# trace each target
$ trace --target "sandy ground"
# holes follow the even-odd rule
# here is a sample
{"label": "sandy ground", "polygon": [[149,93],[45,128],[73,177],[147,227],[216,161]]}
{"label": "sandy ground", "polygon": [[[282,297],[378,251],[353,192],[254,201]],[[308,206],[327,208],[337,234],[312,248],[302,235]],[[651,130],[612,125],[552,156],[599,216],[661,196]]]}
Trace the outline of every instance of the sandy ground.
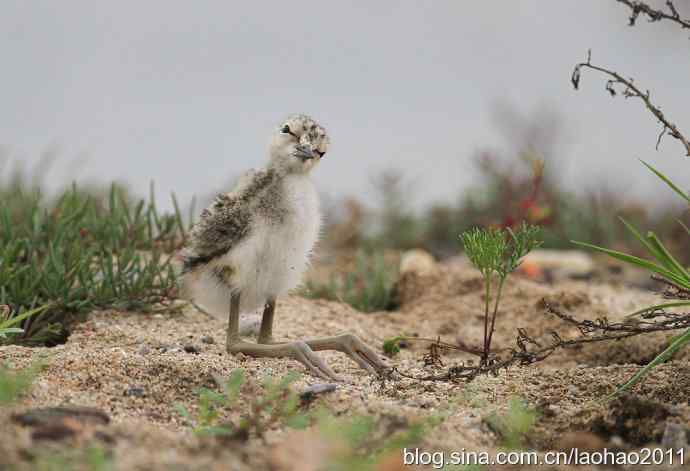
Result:
{"label": "sandy ground", "polygon": [[[96,312],[74,330],[66,344],[51,348],[0,347],[0,362],[19,368],[41,359],[47,365],[25,397],[11,408],[0,409],[3,437],[0,441],[0,468],[37,469],[45,454],[98,446],[105,450],[117,469],[253,469],[298,470],[321,469],[329,459],[328,443],[315,432],[298,432],[279,426],[268,432],[265,442],[255,437],[241,444],[197,437],[173,407],[178,403],[195,412],[198,387],[217,388],[214,378],[228,377],[235,368],[243,368],[250,379],[258,381],[266,375],[280,376],[291,370],[303,373],[293,387],[297,392],[323,381],[308,374],[303,366],[288,359],[259,359],[224,353],[224,324],[190,308],[181,313],[151,314],[124,312]],[[669,335],[659,334],[558,352],[537,365],[510,368],[496,376],[481,376],[468,385],[407,379],[381,381],[371,377],[340,352],[319,352],[345,380],[334,392],[319,397],[309,407],[325,407],[340,417],[363,414],[402,424],[441,414],[446,418],[426,432],[419,446],[428,451],[484,450],[496,452],[502,440],[487,424],[486,417],[506,409],[510,397],[519,396],[539,411],[539,419],[527,438],[529,447],[541,451],[576,448],[632,450],[661,441],[670,422],[690,429],[690,355],[686,352],[658,368],[630,395],[610,403],[595,402],[628,378],[667,344]],[[279,301],[274,334],[279,339],[311,338],[351,331],[379,351],[385,338],[401,334],[478,344],[482,334],[482,283],[477,273],[458,263],[442,266],[437,274],[421,277],[407,274],[400,284],[401,307],[397,311],[363,314],[344,304],[292,296]],[[608,317],[611,321],[659,299],[652,293],[615,284],[566,281],[548,285],[513,277],[506,288],[495,335],[495,348],[513,347],[517,327],[524,327],[534,338],[547,338],[552,329],[567,337],[577,332],[544,312],[542,299],[546,299],[578,318]],[[61,405],[89,406],[103,411],[112,419],[109,425],[93,425],[65,440],[38,440],[34,429],[16,424],[10,416],[37,407]],[[426,345],[418,342],[387,361],[406,374],[422,376],[432,371],[422,363]],[[382,470],[407,469],[395,453],[377,467]],[[470,357],[448,353],[443,358],[446,367]],[[240,417],[244,402],[240,401],[228,418]]]}

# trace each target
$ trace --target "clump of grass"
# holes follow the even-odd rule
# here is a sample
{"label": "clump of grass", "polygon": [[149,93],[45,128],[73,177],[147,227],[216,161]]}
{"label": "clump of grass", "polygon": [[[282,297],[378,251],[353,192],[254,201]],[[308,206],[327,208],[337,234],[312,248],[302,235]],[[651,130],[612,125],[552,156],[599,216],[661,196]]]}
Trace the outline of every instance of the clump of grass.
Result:
{"label": "clump of grass", "polygon": [[[181,244],[187,233],[178,208],[175,215],[160,215],[155,206],[152,187],[150,200],[131,201],[122,188],[113,184],[105,198],[79,189],[76,184],[53,200],[47,200],[37,188],[25,188],[15,182],[13,193],[0,202],[0,304],[11,306],[11,315],[4,321],[12,323],[11,330],[4,333],[9,340],[32,344],[49,344],[58,342],[64,331],[62,324],[71,316],[96,308],[146,309],[171,297],[176,281],[169,253]],[[44,309],[30,318],[27,313],[38,308]]]}
{"label": "clump of grass", "polygon": [[517,397],[513,397],[509,399],[508,410],[503,414],[498,414],[494,413],[485,419],[490,428],[500,435],[502,441],[501,445],[506,448],[513,450],[523,448],[526,444],[526,440],[529,433],[537,418],[537,414],[535,410],[527,406],[524,401]]}
{"label": "clump of grass", "polygon": [[59,450],[36,450],[36,455],[32,461],[32,469],[39,471],[74,471],[78,470],[101,471],[105,471],[116,469],[113,454],[111,451],[99,445],[91,445],[87,447],[77,447]]}
{"label": "clump of grass", "polygon": [[[195,415],[179,403],[174,408],[193,428],[195,434],[246,440],[252,437],[263,438],[266,431],[280,424],[293,428],[302,429],[314,426],[319,436],[339,446],[334,447],[337,452],[330,457],[325,470],[372,470],[389,453],[397,452],[402,448],[421,441],[429,429],[441,422],[449,411],[443,410],[430,417],[412,422],[400,418],[385,416],[378,418],[359,415],[346,418],[335,416],[323,407],[309,411],[301,407],[299,396],[289,387],[299,376],[295,374],[288,374],[279,379],[267,377],[258,389],[246,381],[243,370],[237,368],[223,385],[221,393],[204,388],[200,388]],[[226,413],[241,406],[244,414],[234,423],[226,419]]]}
{"label": "clump of grass", "polygon": [[326,469],[333,471],[365,471],[380,469],[381,462],[392,453],[398,453],[404,448],[421,442],[430,429],[442,420],[441,416],[437,416],[411,422],[397,418],[383,416],[378,420],[371,416],[356,416],[349,418],[339,418],[322,410],[316,421],[316,427],[320,435],[334,443],[338,443],[343,452],[332,457]]}
{"label": "clump of grass", "polygon": [[10,339],[12,334],[20,334],[24,333],[24,329],[13,326],[20,324],[22,321],[40,313],[46,310],[50,305],[48,304],[32,310],[26,311],[20,315],[12,316],[12,311],[9,305],[0,305],[0,344]]}
{"label": "clump of grass", "polygon": [[15,401],[28,390],[37,374],[43,366],[40,362],[31,366],[21,370],[17,370],[5,365],[0,365],[0,406],[9,405]]}
{"label": "clump of grass", "polygon": [[230,411],[237,405],[242,387],[245,383],[244,370],[236,369],[224,384],[221,393],[205,388],[199,390],[196,416],[192,416],[188,409],[180,404],[175,405],[176,411],[193,426],[195,434],[206,435],[226,436],[247,439],[251,434],[261,437],[272,427],[281,422],[296,428],[306,425],[308,419],[298,411],[299,397],[290,389],[290,385],[300,377],[296,374],[288,374],[276,381],[268,376],[257,393],[253,395],[243,407],[248,413],[244,414],[239,421],[235,423],[223,419],[224,412]]}
{"label": "clump of grass", "polygon": [[[471,262],[481,273],[484,279],[485,294],[483,353],[482,359],[483,365],[489,361],[491,344],[502,290],[508,275],[518,267],[522,258],[533,249],[539,247],[542,242],[538,240],[539,234],[539,228],[523,222],[515,231],[509,228],[504,230],[496,228],[477,228],[464,232],[461,237],[466,253]],[[495,290],[493,311],[490,316],[490,306],[494,284],[496,284]]]}
{"label": "clump of grass", "polygon": [[[621,252],[582,242],[571,241],[576,244],[599,251],[624,262],[647,270],[657,275],[667,284],[675,288],[677,297],[680,301],[668,302],[650,306],[630,314],[632,316],[663,309],[690,305],[690,271],[677,260],[664,245],[656,234],[650,230],[645,237],[631,224],[624,219],[620,218],[627,229],[642,246],[653,261],[648,260]],[[674,338],[667,348],[626,382],[617,389],[616,394],[630,388],[638,382],[656,366],[666,361],[679,350],[690,343],[690,328],[682,334]],[[676,186],[669,178],[647,163],[643,161],[641,162],[686,202],[690,205],[690,197]],[[677,221],[689,237],[690,230],[683,222]]]}
{"label": "clump of grass", "polygon": [[372,312],[390,309],[393,301],[393,287],[398,273],[385,260],[383,252],[372,253],[361,250],[357,253],[355,266],[354,270],[341,274],[333,274],[327,284],[319,284],[311,282],[306,283],[303,293],[306,297],[314,299],[323,299],[336,300],[347,303],[356,309],[363,312]]}

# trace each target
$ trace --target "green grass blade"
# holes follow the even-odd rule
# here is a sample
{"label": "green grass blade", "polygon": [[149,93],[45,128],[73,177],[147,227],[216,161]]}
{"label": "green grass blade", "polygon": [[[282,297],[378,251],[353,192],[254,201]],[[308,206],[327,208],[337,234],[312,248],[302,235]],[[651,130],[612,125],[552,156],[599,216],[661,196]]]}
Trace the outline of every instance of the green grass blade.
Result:
{"label": "green grass blade", "polygon": [[690,275],[687,271],[668,251],[658,238],[653,232],[649,232],[647,238],[650,242],[662,255],[665,264],[668,264],[667,268],[675,273],[686,281],[686,285],[684,287],[690,288]]}
{"label": "green grass blade", "polygon": [[575,241],[571,241],[572,243],[598,251],[620,260],[640,267],[656,273],[667,279],[669,281],[679,286],[684,286],[687,282],[665,268],[655,264],[647,260],[617,251],[608,249],[584,242]]}
{"label": "green grass blade", "polygon": [[614,396],[628,389],[634,385],[647,374],[650,370],[669,359],[676,352],[690,342],[690,328],[687,331],[675,339],[667,348],[633,376],[625,383],[618,388],[610,397]]}
{"label": "green grass blade", "polygon": [[619,216],[619,219],[634,236],[651,254],[655,258],[661,262],[665,267],[670,269],[663,261],[663,252],[660,251],[645,238],[639,232],[635,227],[622,217]]}
{"label": "green grass blade", "polygon": [[674,191],[683,198],[686,202],[690,203],[690,197],[678,187],[669,179],[667,177],[645,161],[641,160],[641,161],[645,166],[659,177],[663,181]]}
{"label": "green grass blade", "polygon": [[40,313],[44,311],[53,304],[47,304],[38,308],[32,309],[34,310],[27,311],[21,314],[10,318],[0,323],[0,329],[4,329],[12,326],[17,324],[25,319],[29,317]]}
{"label": "green grass blade", "polygon": [[683,228],[690,237],[690,228],[687,227],[682,221],[678,220],[677,221]]}
{"label": "green grass blade", "polygon": [[186,231],[183,220],[182,215],[175,193],[171,191],[171,196],[174,208],[175,214],[176,222],[181,233],[183,240],[186,240]]}

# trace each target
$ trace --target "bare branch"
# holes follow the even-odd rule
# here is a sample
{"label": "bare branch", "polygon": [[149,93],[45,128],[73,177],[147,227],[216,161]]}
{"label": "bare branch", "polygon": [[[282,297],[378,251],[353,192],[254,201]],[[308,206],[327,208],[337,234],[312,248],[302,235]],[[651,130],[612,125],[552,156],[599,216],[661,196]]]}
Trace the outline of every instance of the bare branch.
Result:
{"label": "bare branch", "polygon": [[642,13],[648,17],[649,22],[653,22],[660,21],[664,19],[677,23],[683,28],[690,28],[690,20],[681,19],[679,14],[672,1],[668,0],[666,1],[666,5],[670,12],[670,14],[661,10],[655,10],[645,3],[641,1],[629,0],[615,0],[627,6],[631,9],[631,14],[629,18],[629,25],[634,26],[638,17]]}
{"label": "bare branch", "polygon": [[619,92],[626,98],[636,97],[642,100],[646,107],[657,119],[662,126],[656,145],[657,150],[663,136],[668,135],[680,141],[685,148],[687,156],[690,156],[690,143],[686,137],[681,133],[677,126],[668,120],[659,107],[655,105],[651,102],[649,89],[643,92],[633,83],[633,79],[627,79],[615,72],[591,63],[591,50],[588,52],[587,61],[577,64],[574,69],[571,77],[571,81],[575,89],[579,89],[582,68],[588,68],[602,73],[610,77],[606,84],[605,90],[615,97]]}
{"label": "bare branch", "polygon": [[[501,370],[517,364],[528,365],[544,360],[557,350],[570,348],[579,345],[604,341],[614,341],[649,333],[685,329],[690,328],[690,314],[678,314],[657,310],[642,314],[640,319],[629,320],[619,323],[611,323],[605,318],[581,321],[561,311],[555,306],[543,300],[546,313],[555,316],[578,329],[581,335],[570,339],[563,339],[559,333],[554,331],[550,333],[552,340],[545,346],[530,337],[525,329],[517,329],[516,348],[509,349],[508,358],[500,359],[494,354],[486,361],[482,360],[477,365],[470,361],[449,367],[441,374],[418,377],[406,374],[395,368],[391,370],[403,377],[423,381],[470,381],[482,374],[498,374]],[[429,352],[424,358],[425,366],[443,366],[439,355],[442,350],[459,350],[456,346],[438,340],[429,347]]]}

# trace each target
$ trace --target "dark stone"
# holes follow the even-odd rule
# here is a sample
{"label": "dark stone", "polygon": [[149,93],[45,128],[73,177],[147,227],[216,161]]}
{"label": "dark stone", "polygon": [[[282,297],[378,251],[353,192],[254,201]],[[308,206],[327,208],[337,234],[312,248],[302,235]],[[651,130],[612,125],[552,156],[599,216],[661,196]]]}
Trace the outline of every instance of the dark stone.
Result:
{"label": "dark stone", "polygon": [[332,383],[328,383],[324,384],[316,384],[311,386],[299,394],[300,400],[304,403],[308,403],[314,400],[316,396],[332,392],[336,390],[337,385]]}
{"label": "dark stone", "polygon": [[24,426],[28,426],[35,427],[48,425],[60,420],[67,418],[86,424],[105,425],[110,422],[110,417],[103,411],[99,409],[89,407],[71,406],[58,406],[60,407],[37,408],[25,412],[12,415],[12,420]]}
{"label": "dark stone", "polygon": [[79,425],[79,423],[63,418],[54,422],[37,427],[32,431],[31,436],[33,440],[39,440],[56,441],[75,437],[83,429]]}
{"label": "dark stone", "polygon": [[146,392],[144,388],[142,387],[138,387],[134,386],[136,387],[130,387],[124,392],[124,396],[135,397],[144,397],[146,396]]}
{"label": "dark stone", "polygon": [[184,351],[187,353],[199,354],[200,353],[200,349],[194,345],[190,344],[184,346]]}

